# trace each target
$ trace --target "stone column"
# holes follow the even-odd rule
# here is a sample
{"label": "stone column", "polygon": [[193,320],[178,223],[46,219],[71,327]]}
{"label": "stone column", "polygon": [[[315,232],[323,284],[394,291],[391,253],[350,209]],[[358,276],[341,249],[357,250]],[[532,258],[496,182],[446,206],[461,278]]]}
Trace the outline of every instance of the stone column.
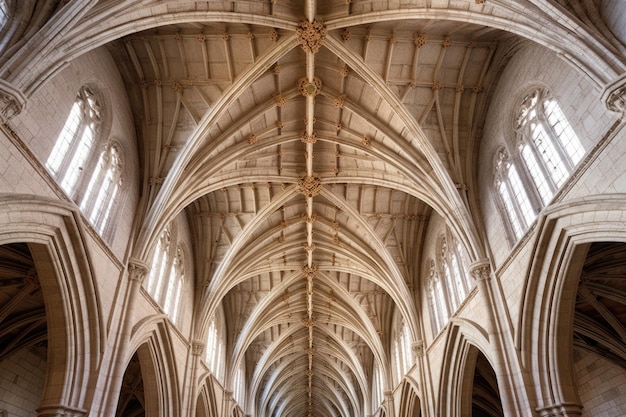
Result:
{"label": "stone column", "polygon": [[[492,279],[492,272],[490,263],[486,258],[472,263],[469,267],[470,274],[476,282],[479,294],[482,298],[484,304],[487,308],[487,329],[495,355],[494,359],[494,370],[498,379],[498,386],[500,393],[503,410],[506,416],[528,416],[532,415],[529,409],[527,387],[523,378],[518,356],[516,354],[504,300],[498,286],[497,280]],[[524,394],[520,395],[523,390]]]}
{"label": "stone column", "polygon": [[394,403],[393,392],[389,390],[385,390],[387,391],[384,391],[384,395],[387,411],[387,417],[395,417],[395,410]]}

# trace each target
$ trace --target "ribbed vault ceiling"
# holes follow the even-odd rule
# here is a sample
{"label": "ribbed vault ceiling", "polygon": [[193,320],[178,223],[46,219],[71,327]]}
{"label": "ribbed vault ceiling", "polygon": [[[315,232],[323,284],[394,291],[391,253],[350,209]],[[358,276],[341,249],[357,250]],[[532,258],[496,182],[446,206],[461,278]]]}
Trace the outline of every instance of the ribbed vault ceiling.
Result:
{"label": "ribbed vault ceiling", "polygon": [[[419,283],[420,255],[428,222],[434,210],[452,219],[451,224],[463,225],[468,220],[463,191],[474,155],[474,138],[484,115],[485,96],[502,64],[493,64],[497,48],[506,48],[512,36],[490,27],[435,18],[407,19],[395,13],[346,24],[344,18],[378,10],[393,10],[391,3],[330,1],[280,2],[232,2],[228,22],[211,16],[207,21],[170,24],[131,34],[108,45],[127,83],[139,130],[145,168],[148,214],[139,240],[152,242],[166,223],[184,210],[192,230],[197,278],[197,328],[204,328],[221,303],[228,326],[227,389],[237,366],[245,362],[250,399],[240,407],[256,416],[344,416],[372,414],[370,397],[374,362],[382,369],[385,389],[390,389],[390,350],[394,315],[399,313],[410,326],[413,340],[421,340],[413,291]],[[242,17],[250,13],[260,16],[253,23]],[[231,17],[240,11],[244,25]]]}

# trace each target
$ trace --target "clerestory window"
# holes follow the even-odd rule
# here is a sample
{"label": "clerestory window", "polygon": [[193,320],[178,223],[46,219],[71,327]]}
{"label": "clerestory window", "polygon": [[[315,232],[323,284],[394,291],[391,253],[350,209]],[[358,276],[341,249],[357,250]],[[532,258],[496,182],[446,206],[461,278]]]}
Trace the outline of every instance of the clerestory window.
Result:
{"label": "clerestory window", "polygon": [[185,282],[184,259],[183,251],[180,245],[175,244],[170,225],[161,234],[154,253],[146,288],[148,292],[152,297],[161,307],[174,324],[178,324],[181,300]]}
{"label": "clerestory window", "polygon": [[517,154],[510,157],[505,149],[499,150],[495,162],[495,184],[501,207],[506,214],[507,223],[514,240],[519,240],[534,220],[540,210],[551,202],[554,196],[570,176],[585,154],[584,148],[565,117],[557,102],[545,88],[537,88],[525,96],[517,110],[514,124]]}
{"label": "clerestory window", "polygon": [[97,231],[102,235],[114,209],[122,183],[122,170],[123,164],[121,154],[119,148],[116,144],[109,144],[100,155],[97,165],[91,176],[89,183],[80,203],[80,208]]}
{"label": "clerestory window", "polygon": [[473,286],[466,272],[466,260],[463,249],[458,241],[448,233],[440,239],[438,268],[434,260],[430,259],[430,268],[428,284],[428,295],[431,320],[434,335],[438,334],[448,321],[451,313],[457,310],[468,295]]}
{"label": "clerestory window", "polygon": [[216,313],[211,318],[207,334],[206,355],[205,359],[207,366],[217,380],[223,383],[224,369],[224,362],[223,357],[224,353],[224,340],[222,320],[220,314]]}
{"label": "clerestory window", "polygon": [[62,130],[46,163],[47,168],[57,180],[59,184],[67,194],[73,198],[75,197],[79,180],[86,169],[88,161],[100,133],[102,121],[101,107],[93,90],[85,86],[80,89]]}

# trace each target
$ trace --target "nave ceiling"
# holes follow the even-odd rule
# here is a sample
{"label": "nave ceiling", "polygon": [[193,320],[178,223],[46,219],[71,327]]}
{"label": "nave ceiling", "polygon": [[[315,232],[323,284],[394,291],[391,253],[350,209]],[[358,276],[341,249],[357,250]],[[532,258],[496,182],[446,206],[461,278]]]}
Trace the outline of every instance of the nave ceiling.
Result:
{"label": "nave ceiling", "polygon": [[[508,58],[525,42],[521,34],[534,32],[545,43],[537,29],[547,17],[523,15],[514,3],[461,1],[346,1],[126,2],[100,0],[67,35],[66,49],[77,55],[97,44],[109,49],[126,84],[135,119],[142,172],[143,224],[137,235],[137,256],[146,260],[164,226],[182,212],[190,225],[196,282],[195,327],[204,329],[220,304],[224,308],[231,351],[226,386],[238,363],[245,362],[251,398],[242,407],[260,417],[280,413],[288,417],[373,414],[362,405],[370,403],[373,363],[383,368],[384,385],[389,389],[391,333],[397,313],[410,325],[412,340],[422,340],[415,295],[426,269],[421,258],[430,219],[438,213],[474,259],[484,257],[477,220],[470,214],[475,202],[476,159],[490,95]],[[520,22],[515,34],[503,30],[508,25],[503,17]]]}
{"label": "nave ceiling", "polygon": [[436,19],[389,19],[328,29],[346,13],[338,2],[318,3],[317,10],[333,10],[326,16],[310,15],[313,25],[324,20],[323,33],[305,24],[305,10],[287,9],[278,1],[272,10],[288,24],[278,28],[260,23],[188,23],[164,26],[129,35],[109,45],[128,86],[142,143],[151,202],[165,196],[159,215],[166,219],[183,209],[192,229],[198,288],[204,292],[198,304],[207,323],[218,302],[222,301],[232,350],[227,375],[242,361],[246,364],[249,388],[254,395],[245,406],[259,415],[272,415],[280,409],[286,415],[366,415],[375,361],[389,378],[389,352],[395,313],[400,312],[414,329],[418,329],[414,295],[421,267],[420,253],[432,210],[450,214],[464,202],[455,185],[466,183],[476,133],[480,130],[486,95],[504,61],[494,64],[499,45],[504,49],[515,47],[514,37],[484,26]]}

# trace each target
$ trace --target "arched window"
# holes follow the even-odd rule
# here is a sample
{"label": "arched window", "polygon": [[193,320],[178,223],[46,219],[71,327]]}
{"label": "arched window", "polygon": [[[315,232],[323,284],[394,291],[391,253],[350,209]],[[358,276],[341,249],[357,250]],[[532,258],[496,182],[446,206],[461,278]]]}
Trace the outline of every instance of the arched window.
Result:
{"label": "arched window", "polygon": [[430,259],[430,267],[428,284],[429,302],[431,316],[431,320],[435,336],[440,331],[447,322],[449,318],[448,302],[445,295],[443,286],[439,276],[437,273],[434,260]]}
{"label": "arched window", "polygon": [[519,240],[534,220],[541,209],[550,203],[556,193],[569,177],[585,154],[584,148],[562,112],[557,102],[546,89],[537,88],[525,96],[517,110],[514,123],[517,153],[515,158],[510,158],[504,149],[499,149],[495,162],[495,184],[501,207],[506,214],[510,233],[515,240]]}
{"label": "arched window", "polygon": [[81,174],[85,168],[99,133],[102,121],[101,108],[94,92],[89,87],[82,87],[79,92],[64,126],[46,163],[47,168],[57,180],[60,185],[71,197],[75,197],[75,193]]}
{"label": "arched window", "polygon": [[243,361],[242,361],[236,371],[233,381],[233,398],[238,405],[243,405],[245,400],[245,390],[246,386],[245,375],[245,365]]}
{"label": "arched window", "polygon": [[464,270],[465,264],[462,247],[455,239],[451,239],[451,245],[448,244],[448,239],[444,238],[441,244],[441,260],[446,279],[446,286],[449,290],[450,302],[454,311],[463,301],[469,292],[471,285]]}
{"label": "arched window", "polygon": [[508,222],[516,240],[520,238],[536,217],[537,213],[533,208],[531,201],[523,184],[516,166],[510,159],[506,151],[503,147],[497,154],[495,166],[495,175],[496,189],[502,206],[507,216]]}
{"label": "arched window", "polygon": [[548,91],[544,89],[535,89],[524,98],[518,110],[515,123],[519,151],[541,201],[544,206],[548,204],[556,192],[564,183],[584,155],[584,150],[578,138],[569,124],[555,99],[550,96]]}
{"label": "arched window", "polygon": [[9,5],[7,1],[8,0],[0,0],[0,28],[4,27],[5,23],[6,24],[9,19],[10,14]]}
{"label": "arched window", "polygon": [[205,360],[208,367],[218,381],[223,382],[224,366],[224,362],[222,358],[224,350],[224,341],[223,328],[220,314],[216,313],[211,319],[207,335],[206,356]]}
{"label": "arched window", "polygon": [[178,324],[179,318],[180,303],[185,282],[184,265],[184,255],[181,246],[173,243],[171,227],[169,224],[161,234],[154,253],[146,288],[148,292],[170,318],[173,323]]}
{"label": "arched window", "polygon": [[89,183],[81,201],[80,208],[101,236],[115,206],[115,202],[122,184],[122,159],[118,146],[114,144],[108,144],[105,149],[101,154],[97,165],[90,179]]}

